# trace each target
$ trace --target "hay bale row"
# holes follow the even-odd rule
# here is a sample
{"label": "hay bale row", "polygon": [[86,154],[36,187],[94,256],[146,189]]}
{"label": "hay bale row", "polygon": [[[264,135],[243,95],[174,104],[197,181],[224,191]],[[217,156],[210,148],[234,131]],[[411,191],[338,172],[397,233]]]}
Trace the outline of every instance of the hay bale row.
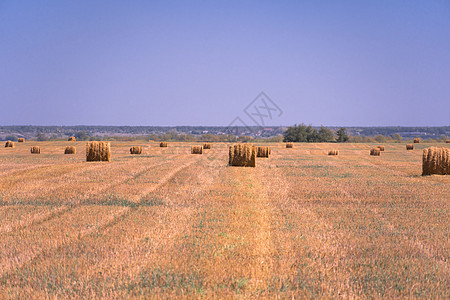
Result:
{"label": "hay bale row", "polygon": [[212,147],[210,143],[204,143],[203,148],[204,149],[211,149],[211,147]]}
{"label": "hay bale row", "polygon": [[130,149],[130,154],[142,154],[143,151],[143,147],[139,146],[132,146]]}
{"label": "hay bale row", "polygon": [[381,152],[379,148],[372,148],[370,151],[370,155],[375,156],[380,156]]}
{"label": "hay bale row", "polygon": [[444,148],[431,147],[423,150],[423,171],[422,175],[430,175],[434,174],[439,175],[450,175],[450,149]]}
{"label": "hay bale row", "polygon": [[229,166],[252,167],[256,167],[256,147],[251,144],[237,144],[229,147]]}
{"label": "hay bale row", "polygon": [[380,149],[380,151],[385,151],[385,146],[383,146],[381,145],[376,148]]}
{"label": "hay bale row", "polygon": [[18,142],[21,143],[25,142],[25,138],[18,138]]}
{"label": "hay bale row", "polygon": [[67,146],[65,149],[64,154],[76,154],[76,147],[72,146]]}
{"label": "hay bale row", "polygon": [[76,141],[76,138],[73,136],[72,136],[67,140],[70,141]]}
{"label": "hay bale row", "polygon": [[286,143],[286,148],[293,148],[293,143]]}
{"label": "hay bale row", "polygon": [[413,143],[420,143],[420,138],[414,138]]}
{"label": "hay bale row", "polygon": [[31,153],[34,154],[40,154],[40,147],[38,146],[34,146],[32,147],[31,148]]}
{"label": "hay bale row", "polygon": [[270,147],[266,146],[260,146],[256,148],[257,156],[257,157],[268,158],[270,157],[271,151]]}
{"label": "hay bale row", "polygon": [[328,153],[328,155],[335,155],[335,156],[339,155],[339,150],[330,150]]}
{"label": "hay bale row", "polygon": [[168,147],[168,143],[166,142],[161,142],[160,145],[160,147]]}
{"label": "hay bale row", "polygon": [[5,144],[5,148],[15,148],[15,143],[11,141],[7,141]]}
{"label": "hay bale row", "polygon": [[96,141],[92,141],[94,142],[88,142],[86,145],[86,160],[89,161],[107,161],[109,162],[111,157],[110,142]]}
{"label": "hay bale row", "polygon": [[414,145],[412,144],[407,144],[406,146],[406,150],[414,150]]}
{"label": "hay bale row", "polygon": [[203,152],[203,147],[201,146],[191,146],[191,154],[202,154]]}

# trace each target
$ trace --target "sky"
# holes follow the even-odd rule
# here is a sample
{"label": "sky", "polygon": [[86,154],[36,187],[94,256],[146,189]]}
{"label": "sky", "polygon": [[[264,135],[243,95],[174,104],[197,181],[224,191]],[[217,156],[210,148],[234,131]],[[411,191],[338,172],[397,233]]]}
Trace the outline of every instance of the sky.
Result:
{"label": "sky", "polygon": [[[0,0],[0,125],[92,125],[175,126],[183,125],[227,126],[236,119],[246,125],[291,125],[297,123],[331,126],[450,126],[450,0],[304,1],[252,1],[240,0],[194,1],[34,0]],[[256,98],[263,91],[265,99]]]}

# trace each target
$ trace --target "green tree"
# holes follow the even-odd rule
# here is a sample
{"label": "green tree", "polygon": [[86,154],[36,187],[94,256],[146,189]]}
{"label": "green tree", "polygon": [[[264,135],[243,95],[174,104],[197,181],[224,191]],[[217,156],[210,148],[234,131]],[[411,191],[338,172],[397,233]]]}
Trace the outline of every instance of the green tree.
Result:
{"label": "green tree", "polygon": [[337,131],[337,142],[347,142],[349,140],[349,136],[347,135],[346,128],[343,127],[341,128]]}
{"label": "green tree", "polygon": [[401,142],[402,140],[402,138],[400,134],[397,133],[392,135],[392,139],[396,142]]}
{"label": "green tree", "polygon": [[387,141],[386,137],[380,134],[376,136],[375,135],[374,140],[380,143],[385,143]]}
{"label": "green tree", "polygon": [[86,141],[90,139],[90,136],[84,131],[79,131],[74,135],[77,140],[82,141]]}
{"label": "green tree", "polygon": [[319,142],[333,142],[337,139],[335,139],[334,131],[331,130],[326,128],[323,126],[321,126],[318,132],[318,136]]}
{"label": "green tree", "polygon": [[9,135],[5,137],[5,140],[13,141],[17,141],[18,139],[18,137],[14,135]]}

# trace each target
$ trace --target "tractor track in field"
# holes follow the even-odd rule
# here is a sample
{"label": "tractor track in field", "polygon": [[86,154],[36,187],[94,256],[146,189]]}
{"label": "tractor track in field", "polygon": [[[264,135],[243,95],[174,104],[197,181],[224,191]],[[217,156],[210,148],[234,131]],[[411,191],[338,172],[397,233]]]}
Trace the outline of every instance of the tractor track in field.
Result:
{"label": "tractor track in field", "polygon": [[[337,294],[344,297],[350,296],[344,287],[345,283],[349,281],[350,275],[342,268],[337,268],[334,266],[329,266],[326,261],[321,262],[322,257],[325,257],[324,253],[339,253],[340,249],[340,245],[345,244],[343,241],[345,237],[343,234],[337,235],[331,234],[329,229],[332,228],[331,224],[324,218],[318,215],[311,207],[303,205],[304,206],[297,208],[302,210],[302,216],[304,219],[300,225],[315,224],[322,232],[322,234],[317,234],[317,232],[309,232],[307,228],[302,228],[298,230],[302,235],[306,235],[306,238],[314,240],[314,243],[306,243],[309,244],[320,245],[314,250],[315,256],[310,263],[317,266],[319,260],[322,264],[322,272],[332,280],[323,280],[320,284],[322,289],[327,291],[331,294]],[[286,176],[280,169],[271,169],[271,171],[259,177],[261,181],[269,183],[266,187],[269,194],[271,192],[276,194],[277,199],[289,199],[291,191],[298,191],[293,182],[285,180]],[[295,270],[297,262],[289,268],[294,272],[298,272]],[[277,206],[280,204],[276,204],[275,209],[280,211],[285,210]],[[331,283],[340,281],[341,285],[336,286]],[[280,224],[286,223],[285,219],[284,221],[279,220]],[[269,177],[268,173],[271,173]],[[277,248],[275,251],[279,251]],[[284,251],[288,251],[286,248]]]}
{"label": "tractor track in field", "polygon": [[[0,227],[0,237],[13,231],[21,230],[29,226],[38,225],[51,220],[73,210],[74,209],[84,205],[102,205],[102,203],[93,203],[90,201],[79,201],[68,204],[62,205],[58,207],[53,209],[39,217],[23,221],[22,223],[16,226],[12,227]],[[100,194],[115,186],[120,185],[136,178],[156,167],[166,164],[168,162],[159,162],[151,165],[131,177],[123,179],[123,180],[106,185],[99,190],[96,194]],[[3,206],[18,206],[17,202]],[[24,204],[26,205],[33,206],[32,202],[30,204]],[[55,206],[57,205],[48,204],[48,206]],[[180,155],[176,155],[176,157],[182,156],[181,153]],[[100,167],[102,165],[97,165]]]}
{"label": "tractor track in field", "polygon": [[[425,257],[433,261],[447,272],[448,272],[448,262],[445,257],[445,256],[433,253],[432,248],[421,241],[417,239],[413,239],[402,233],[401,234],[401,238],[406,241],[411,249],[415,249]],[[391,233],[399,233],[396,227],[374,207],[368,205],[368,208],[371,213],[373,218],[382,222],[384,228]],[[352,193],[348,191],[346,187],[336,182],[321,177],[317,177],[317,180],[321,182],[327,182],[332,187],[340,191],[349,201],[358,202],[361,200],[352,195]],[[330,226],[328,222],[323,217],[319,216],[309,208],[305,207],[305,209],[311,217],[317,220],[317,224],[324,220],[324,226]],[[373,164],[367,159],[362,158],[370,166],[377,168],[390,170],[394,174],[405,176],[404,172],[396,172],[384,166],[380,166]],[[331,240],[337,240],[340,244],[345,236],[340,234],[338,237],[332,237]],[[328,165],[334,163],[334,160],[324,162]],[[399,187],[404,191],[408,191],[406,187]],[[302,170],[303,174],[307,174],[308,170]],[[277,176],[273,176],[270,178],[277,178]],[[326,288],[331,290],[331,286]],[[289,181],[288,183],[289,187],[291,184]],[[422,181],[421,179],[417,179],[418,181]],[[341,204],[346,202],[340,202]]]}
{"label": "tractor track in field", "polygon": [[[400,234],[403,239],[408,242],[411,247],[418,249],[421,254],[430,259],[434,261],[440,265],[448,272],[448,263],[444,255],[433,255],[433,252],[430,246],[428,246],[419,240],[417,239],[412,239],[404,234]],[[368,206],[369,209],[377,219],[383,222],[385,227],[390,233],[394,233],[399,232],[396,227],[373,206]],[[336,182],[333,182],[333,186],[339,190],[348,198],[352,201],[358,202],[358,199],[353,196],[347,189]],[[391,170],[394,174],[398,173],[388,168],[383,166],[379,166],[375,164],[370,164],[370,160],[368,165],[373,165],[374,167],[386,169]],[[406,192],[409,191],[406,187],[398,187],[396,188]],[[400,174],[405,175],[404,172]]]}
{"label": "tractor track in field", "polygon": [[[177,167],[174,171],[170,172],[159,181],[157,185],[147,190],[145,194],[141,195],[140,200],[136,206],[129,207],[125,207],[117,213],[112,215],[106,220],[97,226],[85,230],[79,233],[77,238],[73,238],[66,242],[56,246],[56,248],[46,249],[42,250],[31,256],[26,260],[22,262],[17,266],[15,266],[13,270],[20,268],[29,263],[40,258],[41,257],[56,251],[66,246],[75,240],[79,240],[88,235],[96,231],[103,231],[121,221],[129,215],[133,211],[137,210],[141,203],[142,199],[152,192],[160,188],[178,173],[187,168],[191,165],[195,163],[199,159],[195,159]],[[4,270],[0,276],[0,282],[7,282],[8,275],[12,268],[8,270]],[[72,207],[72,209],[76,207]],[[64,213],[58,214],[60,215]]]}

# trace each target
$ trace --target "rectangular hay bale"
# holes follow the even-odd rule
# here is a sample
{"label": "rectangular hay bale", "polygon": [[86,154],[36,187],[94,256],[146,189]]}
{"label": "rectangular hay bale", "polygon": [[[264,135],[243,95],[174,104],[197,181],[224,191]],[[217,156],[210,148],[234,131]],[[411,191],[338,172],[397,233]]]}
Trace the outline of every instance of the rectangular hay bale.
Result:
{"label": "rectangular hay bale", "polygon": [[109,162],[111,158],[110,142],[98,141],[91,141],[93,142],[88,142],[86,145],[86,160],[89,161],[105,161]]}
{"label": "rectangular hay bale", "polygon": [[450,149],[444,148],[431,147],[423,150],[422,171],[422,176],[429,175],[450,175]]}
{"label": "rectangular hay bale", "polygon": [[379,148],[372,148],[370,151],[370,155],[375,156],[380,156],[381,152]]}
{"label": "rectangular hay bale", "polygon": [[38,146],[32,146],[30,150],[32,154],[40,154],[40,147]]}
{"label": "rectangular hay bale", "polygon": [[11,141],[7,141],[5,144],[5,148],[15,148],[15,143]]}
{"label": "rectangular hay bale", "polygon": [[138,146],[132,146],[130,149],[130,154],[142,154],[143,148],[144,147]]}
{"label": "rectangular hay bale", "polygon": [[257,149],[257,157],[268,158],[269,158],[271,152],[270,147],[266,146],[258,146]]}
{"label": "rectangular hay bale", "polygon": [[251,144],[237,144],[229,147],[229,166],[252,167],[256,167],[256,147]]}
{"label": "rectangular hay bale", "polygon": [[64,154],[76,154],[76,147],[72,146],[67,146],[65,149]]}
{"label": "rectangular hay bale", "polygon": [[191,154],[202,154],[203,152],[203,147],[201,146],[191,146]]}

